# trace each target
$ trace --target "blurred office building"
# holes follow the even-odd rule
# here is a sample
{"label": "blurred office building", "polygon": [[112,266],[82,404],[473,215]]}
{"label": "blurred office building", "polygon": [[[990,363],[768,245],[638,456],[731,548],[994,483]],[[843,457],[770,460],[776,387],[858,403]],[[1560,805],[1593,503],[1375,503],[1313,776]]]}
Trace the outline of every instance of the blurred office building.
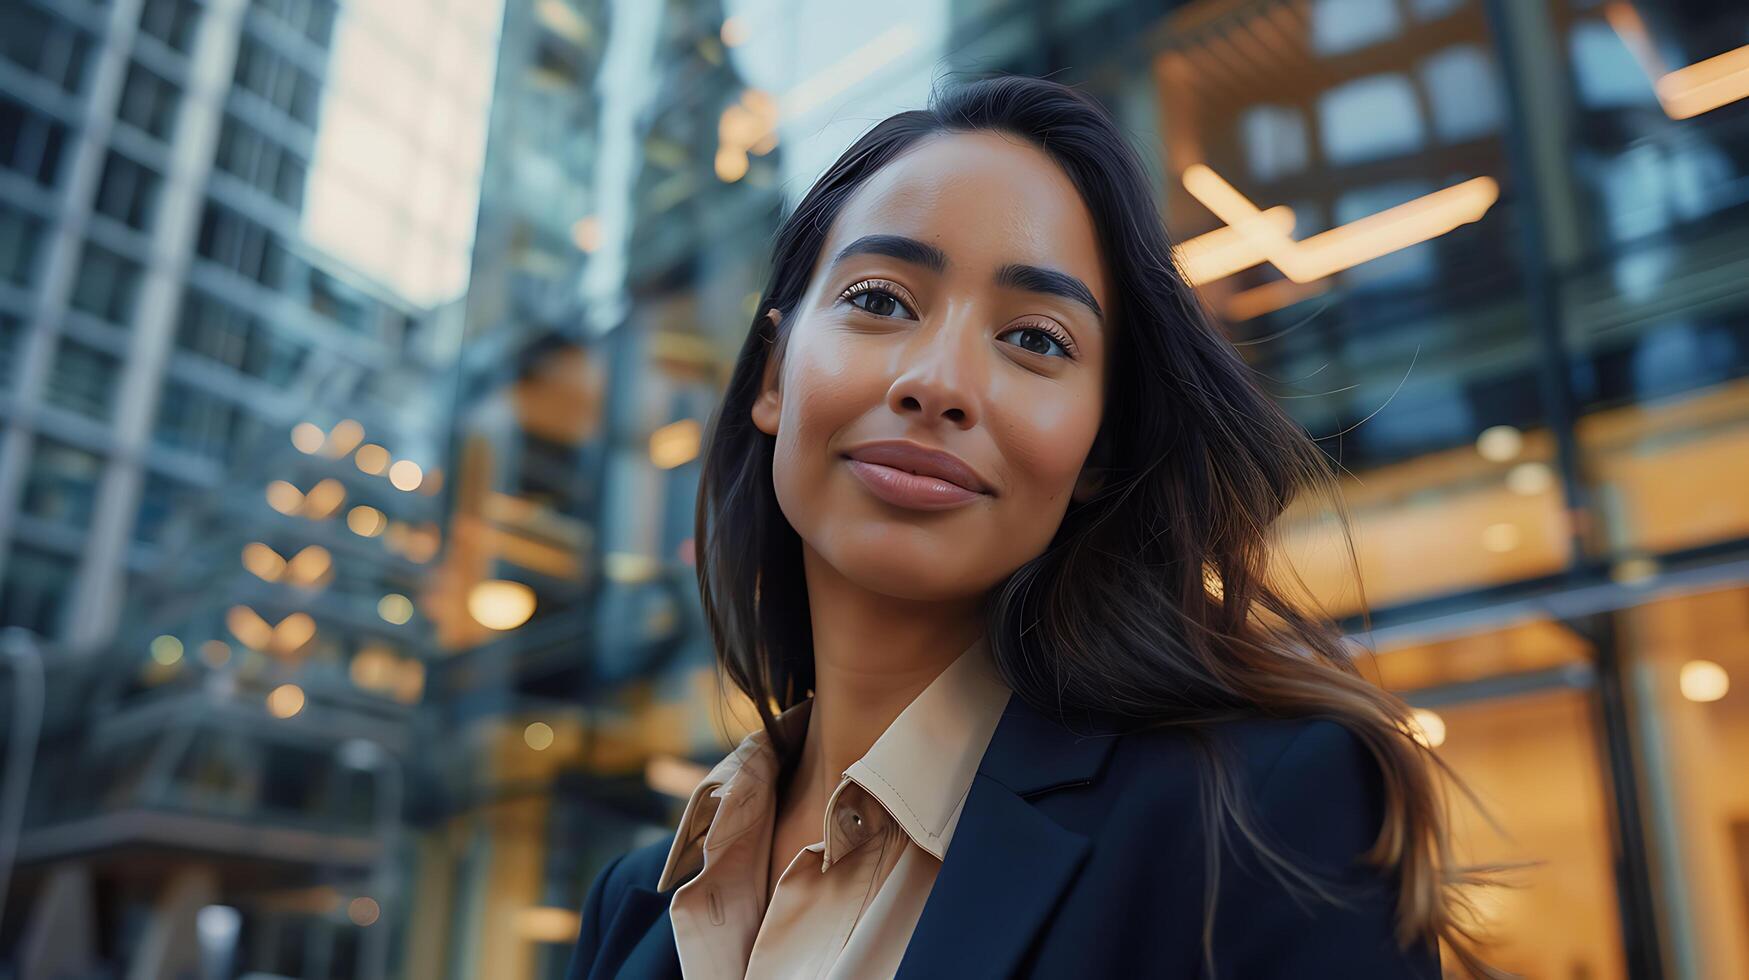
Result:
{"label": "blurred office building", "polygon": [[[1350,630],[1363,671],[1416,705],[1419,736],[1471,783],[1507,833],[1455,798],[1467,861],[1538,860],[1515,888],[1478,897],[1495,963],[1531,977],[1749,977],[1749,674],[1749,20],[1736,0],[898,0],[872,8],[788,0],[16,0],[0,11],[0,606],[7,759],[30,764],[21,834],[0,821],[0,977],[560,978],[587,885],[611,857],[668,833],[693,785],[757,720],[716,671],[696,599],[692,532],[700,442],[763,288],[772,231],[822,169],[871,124],[957,79],[1008,70],[1070,82],[1108,105],[1152,169],[1183,266],[1261,378],[1341,465],[1364,591],[1351,582],[1334,515],[1302,504],[1282,520],[1283,561]],[[41,725],[17,708],[32,691],[34,649],[45,667]]]}
{"label": "blurred office building", "polygon": [[6,791],[30,776],[22,823],[0,827],[0,947],[6,976],[384,975],[390,932],[368,929],[388,904],[401,814],[412,791],[410,717],[422,694],[433,627],[413,609],[442,544],[442,477],[500,13],[485,3],[409,6],[306,0],[9,2],[0,12],[0,316],[6,434],[0,446],[0,622],[11,628],[7,719],[25,718],[22,678],[39,661],[47,683],[37,725],[10,729]]}

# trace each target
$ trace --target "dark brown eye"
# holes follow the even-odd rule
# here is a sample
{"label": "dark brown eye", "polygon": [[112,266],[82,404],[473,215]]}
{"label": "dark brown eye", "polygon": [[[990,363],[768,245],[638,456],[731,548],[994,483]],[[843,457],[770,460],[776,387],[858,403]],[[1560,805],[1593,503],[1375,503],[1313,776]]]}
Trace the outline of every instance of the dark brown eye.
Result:
{"label": "dark brown eye", "polygon": [[1041,356],[1068,356],[1067,347],[1053,333],[1039,326],[1024,326],[1005,332],[1002,337],[1017,336],[1022,339],[1015,341],[1015,346]]}
{"label": "dark brown eye", "polygon": [[[892,293],[880,287],[870,287],[851,296],[848,300],[858,308],[877,316],[890,316],[900,311],[910,315],[908,308]],[[865,303],[858,300],[866,300]]]}

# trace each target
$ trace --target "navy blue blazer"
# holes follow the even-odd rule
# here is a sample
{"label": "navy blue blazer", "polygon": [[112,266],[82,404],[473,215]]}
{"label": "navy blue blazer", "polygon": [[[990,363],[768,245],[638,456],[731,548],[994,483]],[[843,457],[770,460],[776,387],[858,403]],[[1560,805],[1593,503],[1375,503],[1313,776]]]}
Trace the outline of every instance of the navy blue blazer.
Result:
{"label": "navy blue blazer", "polygon": [[[990,977],[1211,977],[1203,961],[1205,846],[1197,771],[1200,755],[1187,733],[1159,729],[1129,733],[1083,724],[1079,735],[1033,709],[1012,696],[981,761],[953,838],[901,962],[897,980]],[[1420,943],[1405,953],[1393,942],[1394,881],[1355,860],[1371,845],[1383,821],[1382,772],[1358,738],[1334,721],[1257,719],[1219,723],[1208,730],[1227,747],[1262,823],[1301,865],[1336,876],[1351,897],[1341,906],[1286,888],[1257,862],[1229,849],[1221,863],[1213,940],[1214,978],[1366,977],[1438,979],[1439,949]],[[668,905],[674,891],[654,890],[672,842],[669,838],[623,854],[597,875],[586,896],[567,980],[681,977]]]}

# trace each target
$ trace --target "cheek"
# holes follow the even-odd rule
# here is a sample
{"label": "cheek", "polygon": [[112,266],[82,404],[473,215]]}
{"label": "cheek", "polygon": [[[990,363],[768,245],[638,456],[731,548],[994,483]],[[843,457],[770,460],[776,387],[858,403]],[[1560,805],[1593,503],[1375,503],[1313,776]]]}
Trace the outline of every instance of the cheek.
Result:
{"label": "cheek", "polygon": [[1100,419],[1096,392],[1064,391],[1057,397],[1034,397],[1025,403],[1024,411],[1012,412],[1000,422],[1002,452],[1011,480],[1010,495],[1033,504],[1058,504],[1065,507],[1097,432]]}
{"label": "cheek", "polygon": [[[882,387],[869,369],[869,359],[857,357],[828,331],[811,331],[799,323],[786,357],[782,381],[784,394],[774,459],[774,479],[779,499],[785,511],[808,506],[809,494],[832,461],[831,439],[835,433],[844,430],[871,402],[882,397]],[[799,516],[791,512],[792,523]]]}

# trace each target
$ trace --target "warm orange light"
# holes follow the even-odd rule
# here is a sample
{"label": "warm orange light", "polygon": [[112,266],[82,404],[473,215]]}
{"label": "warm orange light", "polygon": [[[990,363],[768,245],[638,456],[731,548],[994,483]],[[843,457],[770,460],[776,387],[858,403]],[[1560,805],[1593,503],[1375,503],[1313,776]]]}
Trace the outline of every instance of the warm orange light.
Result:
{"label": "warm orange light", "polygon": [[524,940],[543,943],[571,943],[579,933],[580,917],[578,911],[561,907],[543,906],[520,909],[516,918],[518,935]]}
{"label": "warm orange light", "polygon": [[441,545],[441,536],[439,530],[435,524],[428,522],[415,529],[410,529],[403,544],[404,553],[409,560],[420,563],[430,561],[437,553]]}
{"label": "warm orange light", "polygon": [[277,581],[286,568],[286,561],[270,547],[260,542],[251,542],[242,549],[242,565],[254,575],[266,581]]}
{"label": "warm orange light", "polygon": [[571,227],[572,240],[579,250],[585,253],[592,253],[599,249],[602,241],[602,226],[599,218],[595,216],[586,216],[578,219]]}
{"label": "warm orange light", "polygon": [[536,607],[536,598],[532,589],[524,583],[506,580],[488,580],[477,583],[470,589],[467,599],[467,610],[474,620],[487,628],[501,631],[519,627],[531,617]]}
{"label": "warm orange light", "polygon": [[268,710],[274,717],[284,719],[292,717],[299,713],[305,705],[305,695],[301,688],[294,684],[287,683],[274,688],[267,697],[266,702]]}
{"label": "warm orange light", "polygon": [[1479,220],[1499,197],[1498,183],[1487,176],[1476,177],[1297,242],[1278,227],[1279,219],[1267,219],[1263,212],[1209,166],[1194,163],[1180,178],[1187,190],[1292,281],[1306,284],[1417,243],[1443,235],[1464,224]]}
{"label": "warm orange light", "polygon": [[202,661],[212,668],[220,668],[229,662],[231,654],[230,646],[219,639],[205,641],[200,648]]}
{"label": "warm orange light", "polygon": [[314,454],[320,450],[326,438],[325,434],[320,427],[311,422],[305,421],[297,424],[291,431],[291,439],[295,447],[301,452],[308,454]]}
{"label": "warm orange light", "polygon": [[420,466],[412,460],[402,459],[394,463],[389,470],[389,478],[392,485],[403,491],[413,491],[418,488],[422,480],[423,474]]}
{"label": "warm orange light", "polygon": [[1666,112],[1673,119],[1687,119],[1749,97],[1749,44],[1669,73],[1654,83],[1654,90]]}
{"label": "warm orange light", "polygon": [[263,649],[269,645],[273,634],[272,628],[261,616],[248,606],[238,605],[230,607],[226,614],[226,625],[228,630],[248,648]]}
{"label": "warm orange light", "polygon": [[290,515],[296,514],[303,505],[305,500],[304,494],[294,485],[284,480],[275,480],[268,484],[265,492],[268,505],[281,514]]}
{"label": "warm orange light", "polygon": [[390,456],[389,451],[380,445],[372,443],[359,447],[354,457],[355,464],[361,472],[371,475],[380,475],[389,462]]}
{"label": "warm orange light", "polygon": [[749,167],[749,159],[745,150],[725,146],[718,149],[714,160],[715,173],[720,180],[726,183],[733,183],[741,179],[746,173]]}
{"label": "warm orange light", "polygon": [[523,734],[525,743],[532,749],[536,751],[543,751],[551,746],[555,739],[554,730],[546,723],[537,721],[526,726]]}
{"label": "warm orange light", "polygon": [[304,516],[316,520],[328,519],[341,505],[345,499],[345,487],[338,480],[331,477],[320,481],[306,494],[303,512]]}
{"label": "warm orange light", "polygon": [[315,636],[316,626],[312,617],[302,611],[288,616],[273,628],[271,642],[272,648],[279,653],[286,654],[294,653],[300,649]]}
{"label": "warm orange light", "polygon": [[1292,231],[1297,218],[1291,208],[1279,205],[1260,212],[1254,220],[1263,224],[1266,235],[1252,235],[1248,223],[1240,225],[1226,225],[1182,243],[1178,246],[1181,266],[1191,285],[1200,285],[1217,280],[1267,261],[1269,246],[1280,236],[1285,236]]}
{"label": "warm orange light", "polygon": [[1502,424],[1488,427],[1478,434],[1476,448],[1479,455],[1492,462],[1505,462],[1513,460],[1523,451],[1523,433],[1514,426]]}
{"label": "warm orange light", "polygon": [[1695,659],[1682,664],[1679,674],[1679,688],[1686,699],[1700,703],[1712,702],[1722,699],[1729,691],[1729,676],[1725,668],[1713,661]]}
{"label": "warm orange light", "polygon": [[337,458],[345,456],[358,446],[365,436],[363,426],[354,419],[344,419],[329,432],[324,449],[327,455]]}
{"label": "warm orange light", "polygon": [[1749,97],[1749,44],[1673,71],[1667,71],[1644,23],[1637,10],[1625,0],[1614,0],[1603,8],[1604,17],[1651,81],[1654,93],[1667,116],[1677,120],[1690,118]]}
{"label": "warm orange light", "polygon": [[652,463],[659,468],[671,469],[690,461],[698,455],[702,433],[700,424],[695,419],[682,419],[659,428],[652,433],[649,442],[649,452]]}
{"label": "warm orange light", "polygon": [[355,925],[362,927],[367,927],[377,922],[380,916],[380,906],[375,900],[367,896],[360,896],[353,899],[348,906],[348,916]]}
{"label": "warm orange light", "polygon": [[1431,709],[1415,708],[1412,712],[1410,727],[1410,733],[1414,739],[1429,748],[1437,748],[1445,742],[1448,729],[1443,718]]}
{"label": "warm orange light", "polygon": [[401,703],[410,705],[419,702],[422,693],[425,676],[425,668],[422,662],[413,658],[404,658],[399,661],[397,672],[393,682],[392,695]]}
{"label": "warm orange light", "polygon": [[386,526],[386,522],[383,512],[367,505],[359,505],[352,508],[347,514],[347,525],[354,533],[364,537],[374,537],[382,533]]}
{"label": "warm orange light", "polygon": [[318,583],[332,567],[332,558],[330,552],[322,546],[313,544],[305,547],[287,563],[288,576],[298,584],[311,585]]}
{"label": "warm orange light", "polygon": [[1320,295],[1329,289],[1325,283],[1301,284],[1285,279],[1271,281],[1233,295],[1226,303],[1225,313],[1228,320],[1238,323],[1257,318],[1315,296]]}
{"label": "warm orange light", "polygon": [[391,650],[378,646],[372,646],[361,650],[354,656],[349,666],[349,675],[354,684],[362,689],[384,691],[392,689],[399,672],[398,667],[399,659]]}

